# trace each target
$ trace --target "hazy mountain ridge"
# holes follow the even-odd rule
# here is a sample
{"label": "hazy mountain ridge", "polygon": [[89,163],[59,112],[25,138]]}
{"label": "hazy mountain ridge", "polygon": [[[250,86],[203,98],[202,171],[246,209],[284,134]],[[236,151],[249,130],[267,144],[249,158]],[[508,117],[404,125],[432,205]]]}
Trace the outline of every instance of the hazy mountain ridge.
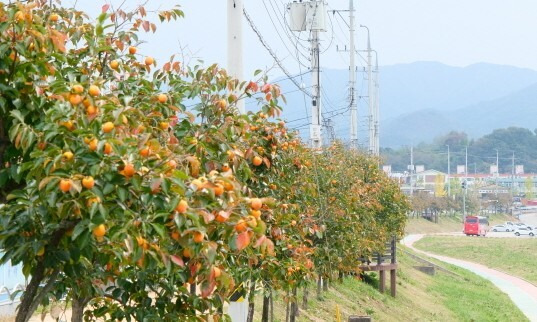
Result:
{"label": "hazy mountain ridge", "polygon": [[[380,75],[381,93],[380,113],[381,117],[381,145],[394,147],[428,141],[451,130],[465,131],[473,138],[490,132],[494,129],[511,126],[526,127],[532,129],[536,127],[532,121],[537,115],[537,71],[509,66],[481,63],[463,67],[455,67],[433,62],[418,62],[381,67]],[[348,91],[348,70],[332,70],[323,70],[322,81],[323,90],[322,107],[325,118],[333,118],[336,136],[343,139],[348,139],[349,125],[349,116],[347,99]],[[302,135],[306,137],[309,129],[307,125],[306,113],[310,113],[310,98],[297,90],[295,85],[287,79],[278,82],[286,96],[288,104],[284,106],[283,117],[288,120],[291,127],[301,126]],[[367,80],[364,73],[357,73],[357,84],[359,100],[358,112],[360,121],[359,135],[361,143],[366,143],[367,139],[366,123],[367,107]],[[295,78],[299,84],[303,82],[306,91],[309,91],[310,78],[308,74]]]}

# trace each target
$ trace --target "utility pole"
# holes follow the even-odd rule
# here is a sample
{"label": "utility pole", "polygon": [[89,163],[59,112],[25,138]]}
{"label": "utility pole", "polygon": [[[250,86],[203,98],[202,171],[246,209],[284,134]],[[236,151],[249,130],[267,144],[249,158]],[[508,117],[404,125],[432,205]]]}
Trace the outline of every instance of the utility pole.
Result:
{"label": "utility pole", "polygon": [[355,67],[355,57],[356,53],[355,44],[355,38],[354,33],[355,33],[354,10],[354,0],[349,0],[349,11],[350,21],[349,25],[350,39],[350,47],[349,52],[350,56],[349,77],[349,89],[350,111],[351,114],[350,119],[350,147],[356,149],[357,147],[358,137],[357,132],[358,132],[357,128],[358,124],[357,117],[357,103],[355,99],[355,78],[356,74]]}
{"label": "utility pole", "polygon": [[512,194],[514,194],[515,190],[514,184],[515,180],[515,153],[513,150],[512,155]]}
{"label": "utility pole", "polygon": [[[243,0],[227,0],[227,32],[228,36],[227,43],[227,64],[229,75],[241,81],[243,78],[243,37],[242,26],[243,4]],[[245,113],[245,107],[244,100],[239,100],[237,103],[237,107],[240,113]]]}
{"label": "utility pole", "polygon": [[375,67],[374,76],[375,74],[374,83],[375,91],[374,104],[374,135],[375,155],[378,156],[380,155],[379,122],[379,102],[380,98],[379,89],[379,76],[378,55],[377,50],[372,50],[375,54]]}
{"label": "utility pole", "polygon": [[311,146],[314,148],[320,148],[322,144],[321,127],[321,116],[320,77],[320,61],[319,30],[312,30],[311,33],[312,36],[310,40],[311,41],[312,69],[312,88],[313,86],[312,108],[311,112],[312,118],[310,127],[310,134]]}
{"label": "utility pole", "polygon": [[465,160],[466,160],[464,164],[464,192],[462,195],[462,206],[463,210],[464,218],[466,218],[466,195],[468,192],[468,146],[466,146]]}
{"label": "utility pole", "polygon": [[314,0],[307,2],[296,2],[289,3],[289,24],[291,31],[303,32],[304,31],[309,31],[311,48],[312,97],[310,133],[310,144],[312,148],[320,148],[322,144],[321,117],[321,92],[320,61],[320,32],[326,31],[324,2],[320,0]]}
{"label": "utility pole", "polygon": [[411,146],[410,149],[410,170],[409,168],[410,176],[410,194],[412,197],[413,193],[413,172],[414,168],[413,155],[413,146]]}
{"label": "utility pole", "polygon": [[[227,0],[227,67],[229,75],[241,81],[243,78],[243,38],[242,26],[243,8],[243,0]],[[248,310],[249,306],[248,301],[238,302],[234,301],[230,301],[228,313],[232,321],[243,322],[247,321]],[[244,100],[238,100],[237,107],[239,113],[244,114],[245,112],[245,105]]]}
{"label": "utility pole", "polygon": [[451,194],[451,188],[450,171],[450,147],[451,146],[447,145],[448,151],[447,161],[448,165],[447,170],[448,168],[448,178],[447,176],[448,184],[448,195],[450,198]]}
{"label": "utility pole", "polygon": [[366,29],[368,34],[367,47],[367,61],[368,67],[367,65],[368,79],[368,89],[369,121],[369,146],[368,150],[370,154],[374,154],[374,144],[375,140],[374,133],[374,103],[373,90],[372,67],[372,53],[370,39],[370,32],[368,27],[363,25],[359,26]]}

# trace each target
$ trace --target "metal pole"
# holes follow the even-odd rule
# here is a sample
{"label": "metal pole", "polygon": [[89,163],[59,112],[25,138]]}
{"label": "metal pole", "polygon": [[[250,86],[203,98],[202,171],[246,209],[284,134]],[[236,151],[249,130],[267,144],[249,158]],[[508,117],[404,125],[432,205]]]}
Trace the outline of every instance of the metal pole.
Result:
{"label": "metal pole", "polygon": [[512,194],[514,194],[515,190],[514,184],[515,180],[515,153],[513,150],[512,157]]}
{"label": "metal pole", "polygon": [[467,193],[468,181],[468,150],[468,146],[466,146],[465,149],[465,177],[466,183],[465,190],[465,194]]}
{"label": "metal pole", "polygon": [[374,112],[375,110],[374,117],[374,126],[375,148],[375,155],[378,156],[380,155],[380,138],[379,119],[380,115],[379,102],[380,98],[379,85],[379,72],[380,74],[378,63],[378,53],[375,51],[375,103]]}
{"label": "metal pole", "polygon": [[466,146],[466,151],[465,158],[466,160],[464,166],[464,193],[462,194],[462,198],[463,218],[466,218],[466,194],[468,191],[468,146]]}
{"label": "metal pole", "polygon": [[[312,117],[310,129],[310,134],[311,146],[314,148],[319,148],[322,146],[321,125],[321,109],[320,86],[320,64],[319,35],[319,30],[312,30],[311,33],[312,59],[312,85],[313,91],[312,96]],[[318,10],[316,6],[316,10]]]}
{"label": "metal pole", "polygon": [[410,174],[410,195],[413,195],[413,167],[414,169],[413,160],[413,146],[411,146],[410,151],[410,160],[411,165],[409,170]]}
{"label": "metal pole", "polygon": [[448,165],[447,170],[448,168],[448,179],[447,177],[448,183],[448,196],[451,196],[451,189],[450,172],[450,147],[451,146],[447,145],[448,151],[448,156],[447,161]]}
{"label": "metal pole", "polygon": [[374,155],[374,122],[373,117],[374,111],[373,83],[372,74],[372,54],[370,40],[370,32],[368,26],[361,25],[360,27],[366,28],[368,34],[367,47],[367,60],[368,68],[367,66],[368,76],[368,92],[369,114],[369,153]]}
{"label": "metal pole", "polygon": [[[243,78],[243,37],[242,26],[243,4],[243,0],[228,0],[227,11],[227,31],[228,35],[227,50],[227,64],[229,75],[241,81]],[[239,100],[237,103],[237,107],[240,113],[245,113],[245,107],[244,100]]]}
{"label": "metal pole", "polygon": [[355,46],[355,38],[354,34],[355,30],[354,19],[354,6],[353,4],[354,0],[349,0],[349,8],[350,22],[349,26],[350,34],[350,51],[349,49],[350,56],[349,79],[349,95],[351,116],[350,119],[350,144],[351,148],[357,148],[358,135],[357,134],[357,124],[358,126],[357,117],[357,104],[355,98],[355,57],[356,53]]}

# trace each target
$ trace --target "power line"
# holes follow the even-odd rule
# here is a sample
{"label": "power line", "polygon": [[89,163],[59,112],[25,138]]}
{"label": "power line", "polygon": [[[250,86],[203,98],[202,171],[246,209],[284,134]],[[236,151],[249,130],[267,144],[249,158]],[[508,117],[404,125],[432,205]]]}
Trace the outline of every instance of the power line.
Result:
{"label": "power line", "polygon": [[244,7],[243,12],[243,13],[249,24],[251,28],[258,37],[261,43],[269,53],[286,76],[288,76],[290,80],[294,83],[296,87],[300,89],[302,92],[312,98],[312,94],[304,90],[301,86],[286,69],[273,51],[268,45],[255,25],[247,12],[245,8]]}
{"label": "power line", "polygon": [[[302,64],[299,57],[295,57],[292,52],[287,45],[280,33],[278,29],[279,29],[276,25],[268,8],[266,5],[265,0],[263,0],[262,3],[275,30],[282,43],[292,57],[301,65],[305,66],[307,65]],[[281,27],[282,25],[281,20],[280,20],[278,15],[276,15],[277,20],[279,23]],[[297,52],[304,57],[308,60],[310,59],[301,52],[299,51]],[[288,39],[289,39],[289,37],[286,32],[285,28],[283,29],[286,34]],[[272,5],[272,2],[269,3]],[[272,7],[273,9],[274,11],[274,7]]]}

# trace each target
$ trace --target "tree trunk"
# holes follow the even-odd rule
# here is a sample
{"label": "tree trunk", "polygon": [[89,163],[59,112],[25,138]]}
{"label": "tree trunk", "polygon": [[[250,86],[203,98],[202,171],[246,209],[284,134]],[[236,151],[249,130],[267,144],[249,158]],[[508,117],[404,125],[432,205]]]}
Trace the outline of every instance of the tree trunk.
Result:
{"label": "tree trunk", "polygon": [[83,298],[79,298],[75,296],[72,301],[72,316],[71,321],[74,322],[83,322],[84,308],[87,302],[87,300]]}
{"label": "tree trunk", "polygon": [[302,305],[304,310],[307,310],[308,306],[308,303],[309,289],[307,285],[304,287],[303,296],[303,305]]}
{"label": "tree trunk", "polygon": [[274,312],[273,297],[273,293],[271,289],[270,294],[270,312],[271,322],[275,321],[274,320]]}
{"label": "tree trunk", "polygon": [[321,292],[322,282],[321,278],[319,275],[317,282],[317,293],[316,291],[317,298],[318,300],[322,300],[321,296]]}
{"label": "tree trunk", "polygon": [[37,294],[40,285],[44,278],[44,273],[45,267],[42,259],[37,265],[32,275],[30,282],[27,286],[22,296],[20,306],[19,304],[15,322],[27,322],[33,313],[34,311],[30,312],[30,308]]}
{"label": "tree trunk", "polygon": [[[41,258],[32,273],[31,272],[32,277],[23,294],[20,305],[19,305],[15,322],[27,322],[33,314],[43,299],[53,287],[60,270],[57,269],[48,277],[46,285],[39,292],[39,287],[45,279],[45,264]],[[59,229],[51,236],[49,246],[50,248],[54,248],[57,246],[61,239],[67,231],[75,226],[79,221],[74,222],[62,222]]]}
{"label": "tree trunk", "polygon": [[[262,317],[262,319],[261,317],[262,322],[269,322],[269,318],[270,294],[269,295],[266,291],[264,295],[263,298]],[[267,286],[266,290],[267,291],[271,292]]]}
{"label": "tree trunk", "polygon": [[247,322],[253,322],[253,318],[255,309],[255,282],[252,278],[249,295],[249,306],[248,311]]}
{"label": "tree trunk", "polygon": [[327,278],[323,278],[322,283],[323,281],[322,285],[323,283],[323,291],[326,291],[324,292],[328,291],[328,286],[329,288],[328,282],[329,284],[329,279]]}
{"label": "tree trunk", "polygon": [[290,316],[290,320],[291,322],[295,322],[296,321],[296,317],[298,317],[300,313],[299,311],[297,295],[297,287],[294,287],[292,292],[291,311]]}

